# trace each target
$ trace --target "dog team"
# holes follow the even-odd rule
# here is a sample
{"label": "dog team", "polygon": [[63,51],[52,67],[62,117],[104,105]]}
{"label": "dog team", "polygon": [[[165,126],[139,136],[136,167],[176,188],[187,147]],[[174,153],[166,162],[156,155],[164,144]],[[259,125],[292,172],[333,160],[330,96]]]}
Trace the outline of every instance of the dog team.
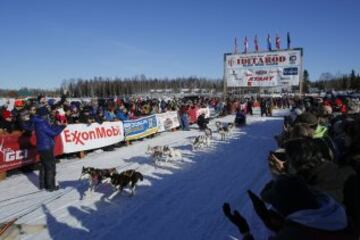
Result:
{"label": "dog team", "polygon": [[[81,172],[80,179],[88,179],[89,183],[89,192],[94,192],[100,184],[108,183],[114,188],[115,192],[122,192],[125,187],[128,187],[131,192],[132,197],[135,193],[135,187],[138,182],[143,180],[143,175],[134,169],[126,170],[120,173],[114,168],[102,169],[91,167],[83,167]],[[154,162],[155,165],[162,161],[166,162],[183,159],[181,151],[168,145],[158,146],[151,147],[149,144],[146,153],[150,155]],[[210,147],[211,141],[213,134],[211,129],[207,125],[204,131],[205,135],[200,135],[195,137],[192,142],[192,150],[198,150],[206,147]],[[217,131],[220,135],[220,139],[224,141],[234,125],[233,123],[216,122]]]}

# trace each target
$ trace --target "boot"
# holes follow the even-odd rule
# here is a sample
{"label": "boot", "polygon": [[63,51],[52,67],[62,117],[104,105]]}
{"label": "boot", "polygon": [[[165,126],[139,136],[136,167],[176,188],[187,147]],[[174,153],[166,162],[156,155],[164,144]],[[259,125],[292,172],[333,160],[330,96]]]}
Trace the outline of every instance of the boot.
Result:
{"label": "boot", "polygon": [[39,186],[40,190],[47,188],[47,187],[45,183],[45,168],[43,164],[40,164],[39,175]]}

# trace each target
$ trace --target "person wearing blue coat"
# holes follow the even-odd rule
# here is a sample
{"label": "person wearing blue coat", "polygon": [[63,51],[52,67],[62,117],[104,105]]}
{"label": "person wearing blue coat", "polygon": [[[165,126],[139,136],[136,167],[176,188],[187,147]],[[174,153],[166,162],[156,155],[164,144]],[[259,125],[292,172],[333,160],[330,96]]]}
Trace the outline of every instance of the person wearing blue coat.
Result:
{"label": "person wearing blue coat", "polygon": [[114,121],[116,118],[116,116],[113,110],[109,109],[111,110],[106,110],[104,113],[105,122],[106,121]]}
{"label": "person wearing blue coat", "polygon": [[31,128],[35,131],[36,139],[36,146],[40,156],[40,163],[41,163],[39,175],[39,189],[45,189],[49,191],[53,191],[58,190],[59,187],[55,185],[56,165],[56,161],[53,152],[55,143],[54,138],[61,133],[65,126],[66,125],[51,125],[47,119],[48,109],[42,107],[38,110],[36,115],[32,116],[31,121]]}
{"label": "person wearing blue coat", "polygon": [[117,120],[118,119],[122,121],[126,120],[130,119],[129,118],[127,114],[127,113],[126,109],[122,110],[124,109],[119,109],[116,113]]}

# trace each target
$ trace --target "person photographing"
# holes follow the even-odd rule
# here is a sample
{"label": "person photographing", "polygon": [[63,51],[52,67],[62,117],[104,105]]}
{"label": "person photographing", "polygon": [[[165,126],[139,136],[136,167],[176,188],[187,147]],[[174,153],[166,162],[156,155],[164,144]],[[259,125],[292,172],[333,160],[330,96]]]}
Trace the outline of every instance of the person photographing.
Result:
{"label": "person photographing", "polygon": [[36,139],[36,146],[40,156],[39,189],[45,189],[49,191],[55,191],[60,188],[55,184],[56,168],[56,160],[53,152],[55,143],[54,138],[61,133],[64,128],[66,127],[66,123],[60,125],[56,124],[54,125],[50,125],[48,116],[50,111],[44,105],[37,110],[36,114],[32,116],[31,121],[33,130],[35,131]]}

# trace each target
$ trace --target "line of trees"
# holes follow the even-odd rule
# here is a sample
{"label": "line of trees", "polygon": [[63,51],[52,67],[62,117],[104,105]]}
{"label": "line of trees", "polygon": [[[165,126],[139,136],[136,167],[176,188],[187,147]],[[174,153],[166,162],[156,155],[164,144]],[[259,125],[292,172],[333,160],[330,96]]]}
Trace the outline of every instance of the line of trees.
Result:
{"label": "line of trees", "polygon": [[325,73],[321,74],[319,80],[314,82],[310,82],[310,84],[312,88],[316,88],[320,90],[328,90],[332,89],[337,90],[355,90],[359,91],[360,89],[360,78],[359,73],[356,73],[353,69],[350,74],[338,74],[335,76],[330,73]]}
{"label": "line of trees", "polygon": [[[222,92],[223,84],[222,79],[211,79],[195,77],[187,77],[168,79],[170,78],[147,78],[144,74],[130,78],[111,78],[95,77],[91,79],[76,79],[64,80],[59,88],[51,90],[37,89],[22,88],[18,90],[14,90],[0,89],[0,97],[20,97],[44,95],[52,97],[59,96],[65,91],[69,97],[101,97],[124,96],[129,96],[135,94],[147,94],[153,89],[170,89],[174,93],[178,93],[183,89],[190,89],[188,90],[199,89],[214,90],[218,92]],[[322,73],[318,81],[310,81],[308,71],[304,70],[304,92],[308,92],[312,87],[321,90],[360,90],[360,75],[353,70],[347,75],[341,74],[333,75],[330,73]]]}
{"label": "line of trees", "polygon": [[56,97],[61,95],[61,93],[60,89],[49,90],[45,89],[37,89],[25,88],[21,88],[17,90],[11,89],[0,89],[0,97],[4,97],[13,98],[22,97],[37,96],[42,95],[52,97]]}
{"label": "line of trees", "polygon": [[70,97],[98,97],[121,96],[129,96],[133,94],[144,94],[148,93],[152,90],[161,89],[171,89],[174,93],[178,93],[183,89],[206,89],[208,90],[213,89],[219,91],[221,91],[223,85],[222,80],[210,80],[212,79],[193,77],[168,79],[168,78],[161,79],[159,78],[148,78],[144,75],[142,75],[129,78],[123,78],[125,79],[117,78],[113,79],[109,78],[96,77],[92,79],[81,79],[65,80],[61,86],[60,91],[66,91]]}

